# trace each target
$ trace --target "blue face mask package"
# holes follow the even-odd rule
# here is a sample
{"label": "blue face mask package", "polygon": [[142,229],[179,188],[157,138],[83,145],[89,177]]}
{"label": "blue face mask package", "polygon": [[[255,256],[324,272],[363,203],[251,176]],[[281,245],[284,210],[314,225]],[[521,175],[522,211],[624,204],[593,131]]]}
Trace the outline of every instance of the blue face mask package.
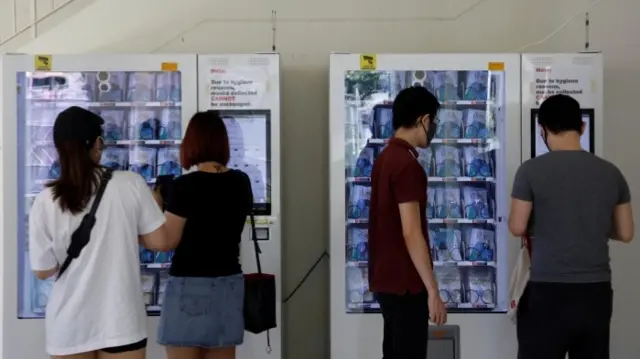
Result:
{"label": "blue face mask package", "polygon": [[488,81],[489,71],[468,71],[466,74],[466,87],[464,95],[464,100],[479,101],[488,101]]}
{"label": "blue face mask package", "polygon": [[371,187],[362,185],[353,185],[351,189],[348,207],[347,212],[348,218],[353,219],[368,219],[369,215],[369,204],[371,192]]}
{"label": "blue face mask package", "polygon": [[156,82],[156,101],[163,102],[181,102],[181,72],[162,72],[157,75]]}
{"label": "blue face mask package", "polygon": [[353,227],[349,229],[349,243],[347,247],[347,260],[352,261],[368,261],[368,251],[367,238],[368,234],[366,228],[359,228]]}
{"label": "blue face mask package", "polygon": [[182,171],[179,160],[180,150],[176,147],[166,147],[158,150],[158,161],[157,159],[158,168],[156,173],[159,175],[173,175],[177,177],[181,175]]}
{"label": "blue face mask package", "polygon": [[438,146],[435,150],[435,156],[436,168],[435,175],[438,177],[458,177],[462,175],[461,162],[461,153],[459,148],[452,146]]}
{"label": "blue face mask package", "polygon": [[143,272],[141,276],[142,289],[143,295],[143,300],[146,305],[149,305],[153,303],[153,295],[155,287],[155,277],[153,273],[145,273]]}
{"label": "blue face mask package", "polygon": [[112,147],[106,148],[103,152],[101,160],[102,165],[113,170],[127,170],[128,164],[129,150],[125,148]]}
{"label": "blue face mask package", "polygon": [[418,157],[418,161],[425,171],[428,176],[431,175],[432,164],[433,160],[433,153],[431,149],[432,148],[417,148],[417,151],[419,155]]}
{"label": "blue face mask package", "polygon": [[158,130],[158,138],[161,140],[177,140],[181,139],[182,134],[181,109],[163,109],[161,114],[160,121],[160,127]]}
{"label": "blue face mask package", "polygon": [[438,285],[441,299],[446,307],[457,307],[462,301],[462,279],[460,273],[456,267],[440,267],[436,269],[435,275]]}
{"label": "blue face mask package", "polygon": [[376,122],[374,125],[378,131],[373,131],[379,139],[388,139],[392,137],[394,133],[392,121],[393,116],[391,108],[381,107],[373,110],[376,111]]}
{"label": "blue face mask package", "polygon": [[144,264],[149,264],[154,262],[154,256],[155,258],[154,252],[142,247],[140,247],[139,250],[139,258],[141,263]]}
{"label": "blue face mask package", "polygon": [[161,264],[170,263],[173,255],[173,251],[168,251],[170,252],[156,252],[155,254],[154,263],[159,263]]}
{"label": "blue face mask package", "polygon": [[354,167],[353,172],[354,177],[370,177],[372,172],[373,163],[375,154],[375,150],[370,147],[365,147],[360,153],[357,159],[355,169]]}
{"label": "blue face mask package", "polygon": [[460,190],[456,184],[451,186],[441,187],[437,187],[435,192],[436,212],[436,217],[442,219],[449,218],[454,219],[458,219],[462,217],[461,209]]}
{"label": "blue face mask package", "polygon": [[481,148],[472,146],[465,146],[463,152],[464,150],[464,158],[465,162],[466,174],[469,177],[491,177],[493,173],[492,168],[490,164],[489,157],[488,153]]}
{"label": "blue face mask package", "polygon": [[364,274],[366,268],[352,267],[347,268],[346,280],[347,294],[349,303],[355,304],[359,304],[364,302],[364,295],[368,290],[368,284]]}
{"label": "blue face mask package", "polygon": [[470,110],[465,110],[463,115],[465,126],[464,137],[468,139],[486,139],[490,137],[489,129],[487,127],[487,115],[486,111],[481,110],[469,109]]}
{"label": "blue face mask package", "polygon": [[155,111],[151,110],[143,110],[135,107],[130,113],[129,124],[129,138],[136,140],[151,140],[156,139],[157,127],[157,119]]}
{"label": "blue face mask package", "polygon": [[490,262],[495,261],[495,231],[478,228],[468,228],[465,233],[466,253],[465,252],[466,260],[476,262]]}
{"label": "blue face mask package", "polygon": [[135,72],[129,74],[128,84],[127,89],[127,101],[134,102],[149,102],[153,100],[153,96],[154,92],[153,88],[155,81],[155,74],[151,72]]}
{"label": "blue face mask package", "polygon": [[457,110],[443,109],[438,112],[438,123],[436,131],[435,138],[444,139],[458,139],[462,137],[463,120],[463,112]]}
{"label": "blue face mask package", "polygon": [[476,268],[470,268],[467,286],[467,301],[474,306],[481,307],[491,306],[495,303],[492,274],[485,268],[480,267]]}
{"label": "blue face mask package", "polygon": [[125,114],[123,110],[107,110],[99,113],[99,114],[104,120],[104,124],[103,128],[104,132],[104,141],[117,141],[125,139]]}
{"label": "blue face mask package", "polygon": [[154,178],[154,170],[156,163],[156,149],[148,147],[135,147],[130,150],[130,170],[139,173],[145,180],[150,181]]}
{"label": "blue face mask package", "polygon": [[434,244],[435,254],[436,261],[446,262],[456,261],[462,261],[462,234],[459,229],[449,228],[441,228],[436,233],[436,239]]}
{"label": "blue face mask package", "polygon": [[436,206],[435,197],[436,189],[431,186],[430,185],[427,189],[427,211],[426,215],[428,219],[431,219],[435,217],[435,210]]}
{"label": "blue face mask package", "polygon": [[97,98],[98,102],[121,102],[124,98],[124,89],[126,82],[126,73],[122,72],[111,72],[101,71],[96,73],[96,82]]}
{"label": "blue face mask package", "polygon": [[435,255],[435,247],[434,245],[436,241],[437,231],[433,229],[429,228],[428,230],[428,234],[429,238],[428,239],[429,245],[429,249],[432,256],[433,259]]}
{"label": "blue face mask package", "polygon": [[433,86],[434,92],[439,101],[457,101],[461,99],[458,93],[458,71],[433,71],[428,73],[429,81]]}
{"label": "blue face mask package", "polygon": [[463,186],[463,197],[465,208],[465,218],[474,220],[475,219],[490,219],[491,217],[489,192],[487,188],[472,186]]}
{"label": "blue face mask package", "polygon": [[48,298],[52,289],[53,283],[52,279],[43,280],[37,279],[33,283],[34,287],[32,293],[32,306],[35,312],[44,312],[48,301]]}

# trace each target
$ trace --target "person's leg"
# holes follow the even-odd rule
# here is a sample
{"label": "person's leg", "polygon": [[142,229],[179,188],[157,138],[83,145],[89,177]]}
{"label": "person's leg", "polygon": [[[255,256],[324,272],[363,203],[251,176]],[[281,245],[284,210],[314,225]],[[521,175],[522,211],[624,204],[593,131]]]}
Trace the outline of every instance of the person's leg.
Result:
{"label": "person's leg", "polygon": [[428,297],[426,292],[418,294],[407,294],[397,297],[396,307],[390,329],[393,333],[392,354],[392,358],[411,359],[423,359],[427,357],[427,350],[429,335],[429,320]]}
{"label": "person's leg", "polygon": [[236,359],[236,347],[225,347],[227,348],[222,348],[206,349],[205,352],[204,359]]}
{"label": "person's leg", "polygon": [[580,295],[584,304],[581,325],[582,330],[574,340],[569,350],[569,359],[609,359],[610,355],[610,325],[612,313],[613,299],[613,294],[610,282],[604,283],[585,284],[585,292]]}
{"label": "person's leg", "polygon": [[394,340],[393,335],[394,306],[397,296],[392,294],[376,293],[376,298],[379,304],[383,318],[383,340],[382,347],[383,359],[393,359],[392,349]]}
{"label": "person's leg", "polygon": [[529,282],[519,305],[517,317],[518,359],[564,359],[568,350],[571,337],[572,319],[570,312],[571,301],[567,301],[563,293],[563,288],[554,283],[535,283]]}
{"label": "person's leg", "polygon": [[204,350],[200,348],[192,347],[175,347],[167,346],[165,348],[167,355],[167,359],[204,359]]}
{"label": "person's leg", "polygon": [[95,359],[97,358],[97,354],[94,350],[93,352],[82,353],[78,354],[62,356],[51,356],[51,359]]}

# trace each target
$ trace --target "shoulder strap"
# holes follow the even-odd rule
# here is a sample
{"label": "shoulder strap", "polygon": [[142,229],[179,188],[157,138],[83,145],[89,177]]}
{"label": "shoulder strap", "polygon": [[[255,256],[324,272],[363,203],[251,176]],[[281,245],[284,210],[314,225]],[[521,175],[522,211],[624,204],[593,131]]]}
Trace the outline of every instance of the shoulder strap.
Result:
{"label": "shoulder strap", "polygon": [[113,170],[106,167],[103,171],[101,182],[97,192],[96,191],[96,196],[92,205],[89,213],[91,216],[95,216],[99,205],[106,189],[108,183],[112,177]]}
{"label": "shoulder strap", "polygon": [[260,257],[261,252],[261,248],[260,248],[257,236],[257,231],[255,222],[255,218],[253,208],[252,208],[249,214],[250,218],[251,228],[251,238],[254,244],[254,249],[257,267],[257,272],[261,274],[262,272]]}

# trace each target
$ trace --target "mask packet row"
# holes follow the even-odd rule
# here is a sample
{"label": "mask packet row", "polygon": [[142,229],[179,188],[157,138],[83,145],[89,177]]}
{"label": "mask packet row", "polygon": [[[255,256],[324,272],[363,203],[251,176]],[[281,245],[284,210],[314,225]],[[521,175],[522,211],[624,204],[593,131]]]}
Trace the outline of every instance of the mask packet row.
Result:
{"label": "mask packet row", "polygon": [[453,185],[439,186],[435,187],[435,192],[434,197],[435,201],[435,217],[441,219],[449,218],[454,219],[462,218],[460,191],[459,185],[455,184]]}
{"label": "mask packet row", "polygon": [[347,212],[348,218],[353,219],[368,219],[369,215],[369,205],[371,193],[371,187],[362,185],[352,185],[349,197]]}
{"label": "mask packet row", "polygon": [[459,82],[458,71],[430,71],[426,74],[432,86],[435,95],[439,101],[456,101],[460,100],[460,96],[458,86]]}
{"label": "mask packet row", "polygon": [[351,227],[348,231],[349,239],[348,237],[347,254],[347,260],[357,262],[368,261],[368,232],[366,228]]}
{"label": "mask packet row", "polygon": [[149,182],[153,179],[155,175],[155,170],[157,157],[157,153],[156,148],[139,146],[131,149],[129,157],[130,160],[129,167],[130,170],[138,173]]}
{"label": "mask packet row", "polygon": [[462,261],[463,257],[462,233],[458,228],[440,228],[434,232],[434,237],[432,237],[432,242],[434,258],[436,261],[445,262],[455,262]]}
{"label": "mask packet row", "polygon": [[461,152],[460,148],[453,146],[443,145],[435,147],[434,151],[435,153],[435,175],[438,177],[459,177],[462,175],[461,156]]}
{"label": "mask packet row", "polygon": [[467,279],[468,283],[466,285],[466,301],[475,306],[481,307],[495,304],[495,297],[493,275],[487,267],[473,267],[469,269],[469,273]]}
{"label": "mask packet row", "polygon": [[488,97],[489,71],[467,71],[466,74],[465,85],[464,100],[475,101],[487,101]]}
{"label": "mask packet row", "polygon": [[459,270],[455,267],[438,267],[435,272],[436,280],[438,284],[441,299],[446,307],[454,307],[458,305],[463,301],[462,294],[462,279]]}
{"label": "mask packet row", "polygon": [[463,127],[463,112],[458,110],[443,109],[438,112],[437,119],[438,117],[438,123],[435,135],[435,138],[442,139],[458,139],[462,137]]}
{"label": "mask packet row", "polygon": [[423,148],[417,148],[418,156],[418,161],[424,170],[427,175],[430,176],[432,172],[433,156],[433,152],[430,147],[422,149]]}
{"label": "mask packet row", "polygon": [[485,140],[489,138],[493,135],[490,130],[488,126],[487,116],[487,112],[483,110],[470,109],[463,112],[464,126],[465,127],[464,134],[464,138],[469,139],[476,139]]}
{"label": "mask packet row", "polygon": [[463,149],[464,156],[465,170],[465,175],[469,177],[491,177],[493,174],[493,167],[492,169],[489,153],[484,151],[482,148],[471,146],[465,146]]}
{"label": "mask packet row", "polygon": [[156,172],[158,176],[163,175],[169,175],[180,176],[182,172],[181,166],[179,161],[180,151],[178,147],[165,147],[158,150],[157,161],[157,168]]}
{"label": "mask packet row", "polygon": [[369,290],[368,283],[368,271],[366,267],[347,267],[346,280],[348,302],[354,304],[373,303],[375,300],[373,293]]}
{"label": "mask packet row", "polygon": [[352,176],[357,177],[370,177],[372,173],[373,164],[375,156],[375,152],[374,148],[368,147],[364,147],[357,158],[355,165],[352,171]]}
{"label": "mask packet row", "polygon": [[464,185],[462,188],[462,192],[464,203],[464,217],[471,220],[482,219],[484,220],[492,218],[489,193],[488,188],[484,187],[469,185]]}
{"label": "mask packet row", "polygon": [[466,228],[464,232],[465,252],[465,259],[469,261],[491,262],[496,260],[495,253],[495,231],[481,228]]}

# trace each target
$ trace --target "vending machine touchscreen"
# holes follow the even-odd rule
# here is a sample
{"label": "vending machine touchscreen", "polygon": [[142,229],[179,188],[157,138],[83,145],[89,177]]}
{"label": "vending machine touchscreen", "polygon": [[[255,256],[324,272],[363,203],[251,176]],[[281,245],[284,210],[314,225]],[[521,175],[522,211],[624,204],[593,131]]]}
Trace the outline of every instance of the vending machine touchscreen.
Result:
{"label": "vending machine touchscreen", "polygon": [[228,164],[229,168],[242,171],[248,175],[250,179],[254,198],[254,214],[261,216],[271,216],[271,170],[270,165],[271,161],[270,146],[270,110],[227,110],[221,112],[228,134],[230,149],[230,159]]}
{"label": "vending machine touchscreen", "polygon": [[[593,128],[594,128],[595,117],[593,109],[581,109],[584,126],[584,131],[580,140],[582,149],[591,153],[595,153],[595,140]],[[541,128],[538,124],[538,109],[531,109],[531,158],[542,155],[548,152],[549,150],[543,139]]]}

